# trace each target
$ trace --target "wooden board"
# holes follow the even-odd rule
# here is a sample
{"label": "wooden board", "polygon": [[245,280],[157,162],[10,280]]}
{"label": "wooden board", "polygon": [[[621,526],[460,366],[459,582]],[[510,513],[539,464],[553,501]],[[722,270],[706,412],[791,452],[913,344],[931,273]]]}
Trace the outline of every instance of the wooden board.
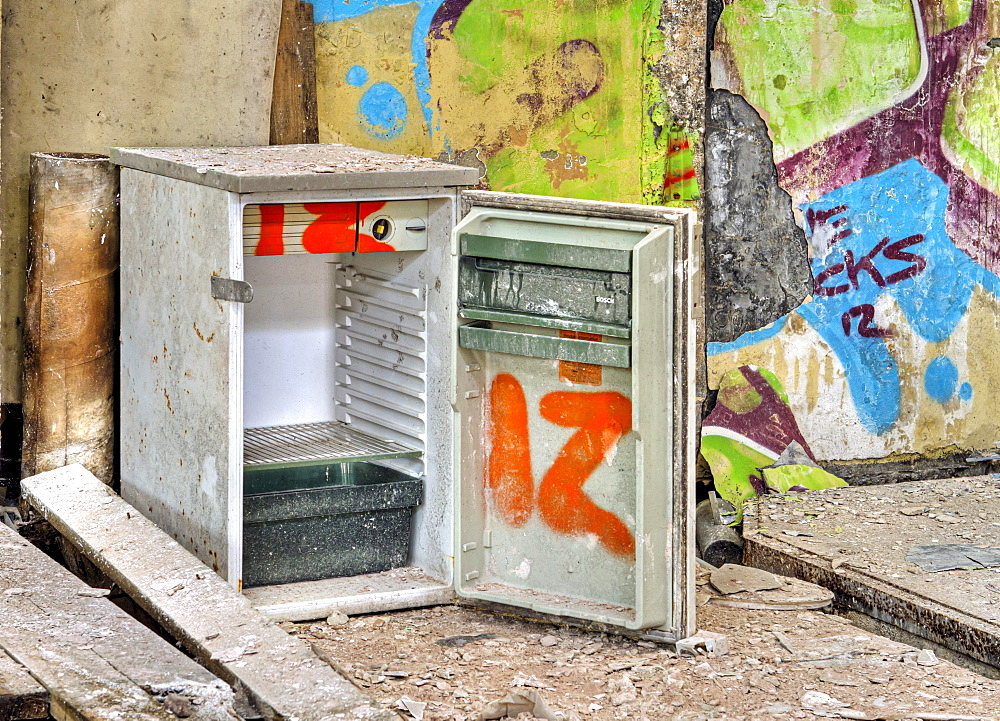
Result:
{"label": "wooden board", "polygon": [[52,716],[59,720],[120,720],[126,714],[135,721],[176,719],[157,698],[175,691],[196,700],[191,719],[214,721],[233,718],[231,690],[214,676],[102,596],[105,592],[89,587],[6,526],[0,524],[0,646],[15,661],[24,666],[49,693]]}
{"label": "wooden board", "polygon": [[220,677],[243,688],[261,713],[271,719],[296,718],[303,721],[323,719],[389,721],[400,717],[379,707],[317,656],[305,643],[286,633],[253,608],[249,601],[79,465],[73,465],[24,480],[22,487],[25,499],[201,662]]}
{"label": "wooden board", "polygon": [[319,143],[313,4],[296,0],[282,0],[271,107],[270,130],[270,144]]}
{"label": "wooden board", "polygon": [[811,491],[782,497],[769,495],[759,500],[744,519],[744,563],[823,585],[834,592],[837,603],[992,666],[1000,668],[1000,614],[995,603],[1000,583],[997,569],[960,570],[928,572],[905,558],[915,546],[946,544],[1000,547],[1000,528],[993,523],[1000,498],[1000,482],[986,476]]}
{"label": "wooden board", "polygon": [[19,721],[23,719],[44,719],[49,717],[49,706],[48,693],[28,672],[23,666],[12,659],[4,652],[0,650],[0,721]]}

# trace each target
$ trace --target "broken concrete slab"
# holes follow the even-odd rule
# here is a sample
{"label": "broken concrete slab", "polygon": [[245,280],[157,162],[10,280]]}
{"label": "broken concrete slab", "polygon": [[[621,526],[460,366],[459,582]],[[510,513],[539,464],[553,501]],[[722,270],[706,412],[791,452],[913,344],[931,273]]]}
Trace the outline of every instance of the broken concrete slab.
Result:
{"label": "broken concrete slab", "polygon": [[712,595],[708,601],[712,604],[736,608],[781,611],[816,610],[831,607],[834,597],[832,592],[818,585],[794,578],[782,577],[783,583],[779,588],[740,592],[727,595]]}
{"label": "broken concrete slab", "polygon": [[963,544],[934,544],[914,546],[905,558],[906,561],[918,565],[926,571],[935,572],[963,569],[977,570],[983,568],[1000,566],[1000,548],[984,548]]}
{"label": "broken concrete slab", "polygon": [[688,654],[686,655],[697,656],[701,651],[712,657],[724,656],[728,654],[730,649],[728,638],[723,634],[699,629],[694,635],[678,641],[675,648],[678,655]]}
{"label": "broken concrete slab", "polygon": [[727,595],[745,591],[760,591],[781,588],[783,581],[771,573],[753,567],[731,564],[726,564],[722,567],[711,571],[710,583],[721,593]]}
{"label": "broken concrete slab", "polygon": [[242,689],[265,718],[316,721],[320,719],[398,721],[396,713],[379,707],[315,654],[310,647],[290,635],[256,611],[249,601],[81,466],[76,464],[25,479],[22,483],[23,498],[202,663],[221,678]]}
{"label": "broken concrete slab", "polygon": [[[989,476],[909,482],[879,486],[860,486],[819,491],[798,497],[771,497],[759,499],[744,518],[745,562],[769,571],[795,576],[824,586],[834,593],[838,604],[994,667],[1000,667],[1000,617],[994,601],[1000,589],[1000,577],[991,569],[927,572],[905,558],[915,544],[956,544],[983,547],[1000,547],[1000,528],[988,511],[1000,504],[1000,481]],[[801,529],[807,523],[812,537],[788,536],[783,531]],[[929,509],[925,515],[901,515],[898,510],[918,507]],[[959,523],[940,522],[941,516],[958,519]]]}

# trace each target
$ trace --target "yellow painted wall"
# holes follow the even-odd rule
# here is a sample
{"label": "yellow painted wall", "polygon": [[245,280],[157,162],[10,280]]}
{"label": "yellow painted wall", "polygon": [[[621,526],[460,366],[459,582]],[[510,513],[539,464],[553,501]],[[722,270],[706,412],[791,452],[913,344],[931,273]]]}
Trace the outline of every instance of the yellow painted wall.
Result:
{"label": "yellow painted wall", "polygon": [[[319,0],[315,3],[320,131],[321,141],[343,142],[379,150],[453,159],[484,168],[488,185],[495,190],[631,202],[693,204],[698,196],[694,167],[697,128],[677,129],[679,106],[691,107],[685,96],[704,97],[700,89],[705,11],[702,2],[687,3],[683,12],[671,13],[669,24],[689,31],[666,37],[658,30],[663,6],[653,0],[530,0],[514,3],[507,0]],[[670,102],[662,87],[677,83],[677,77],[660,82],[673,43],[687,43],[675,56],[687,62],[697,93],[686,87]],[[690,43],[692,25],[701,36],[701,43]]]}

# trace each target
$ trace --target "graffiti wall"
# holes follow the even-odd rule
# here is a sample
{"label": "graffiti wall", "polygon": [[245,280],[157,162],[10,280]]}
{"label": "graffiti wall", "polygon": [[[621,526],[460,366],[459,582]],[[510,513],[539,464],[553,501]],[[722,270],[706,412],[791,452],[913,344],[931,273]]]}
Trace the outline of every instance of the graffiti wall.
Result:
{"label": "graffiti wall", "polygon": [[766,327],[746,333],[731,342],[709,344],[710,386],[733,368],[749,363],[771,369],[783,383],[804,435],[819,458],[833,460],[942,455],[991,447],[1000,437],[995,410],[1000,399],[1000,366],[995,359],[1000,337],[1000,175],[997,120],[1000,103],[1000,48],[1000,5],[984,0],[732,0],[724,8],[716,31],[712,67],[713,85],[744,97],[768,125],[779,185],[790,195],[796,218],[806,236],[813,279],[812,294],[793,311]]}
{"label": "graffiti wall", "polygon": [[652,0],[524,0],[315,0],[320,141],[346,143],[389,152],[420,154],[480,167],[493,190],[632,202],[691,204],[698,198],[694,150],[695,136],[677,126],[654,70],[664,54],[664,37],[659,30],[661,4]]}

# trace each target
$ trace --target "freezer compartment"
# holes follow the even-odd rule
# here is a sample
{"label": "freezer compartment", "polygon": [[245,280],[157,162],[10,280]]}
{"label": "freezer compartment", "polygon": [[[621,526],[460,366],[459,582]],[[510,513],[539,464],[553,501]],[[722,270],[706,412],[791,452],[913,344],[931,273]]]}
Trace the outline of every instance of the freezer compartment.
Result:
{"label": "freezer compartment", "polygon": [[605,340],[599,335],[557,329],[541,328],[513,324],[479,321],[459,327],[459,346],[467,349],[511,354],[521,356],[620,368],[628,368],[631,364],[631,347],[627,342],[617,338]]}
{"label": "freezer compartment", "polygon": [[404,201],[333,202],[247,204],[243,212],[243,247],[245,256],[261,256],[296,254],[365,253],[427,249],[427,222],[429,205],[427,200]]}
{"label": "freezer compartment", "polygon": [[290,468],[248,467],[244,469],[244,585],[248,587],[297,582],[381,572],[405,566],[408,559],[412,511],[422,500],[422,481],[395,470],[364,461],[345,463],[321,463]]}
{"label": "freezer compartment", "polygon": [[570,319],[628,327],[631,316],[631,282],[629,273],[521,262],[474,256],[463,256],[459,264],[459,307],[519,312],[562,319]]}

